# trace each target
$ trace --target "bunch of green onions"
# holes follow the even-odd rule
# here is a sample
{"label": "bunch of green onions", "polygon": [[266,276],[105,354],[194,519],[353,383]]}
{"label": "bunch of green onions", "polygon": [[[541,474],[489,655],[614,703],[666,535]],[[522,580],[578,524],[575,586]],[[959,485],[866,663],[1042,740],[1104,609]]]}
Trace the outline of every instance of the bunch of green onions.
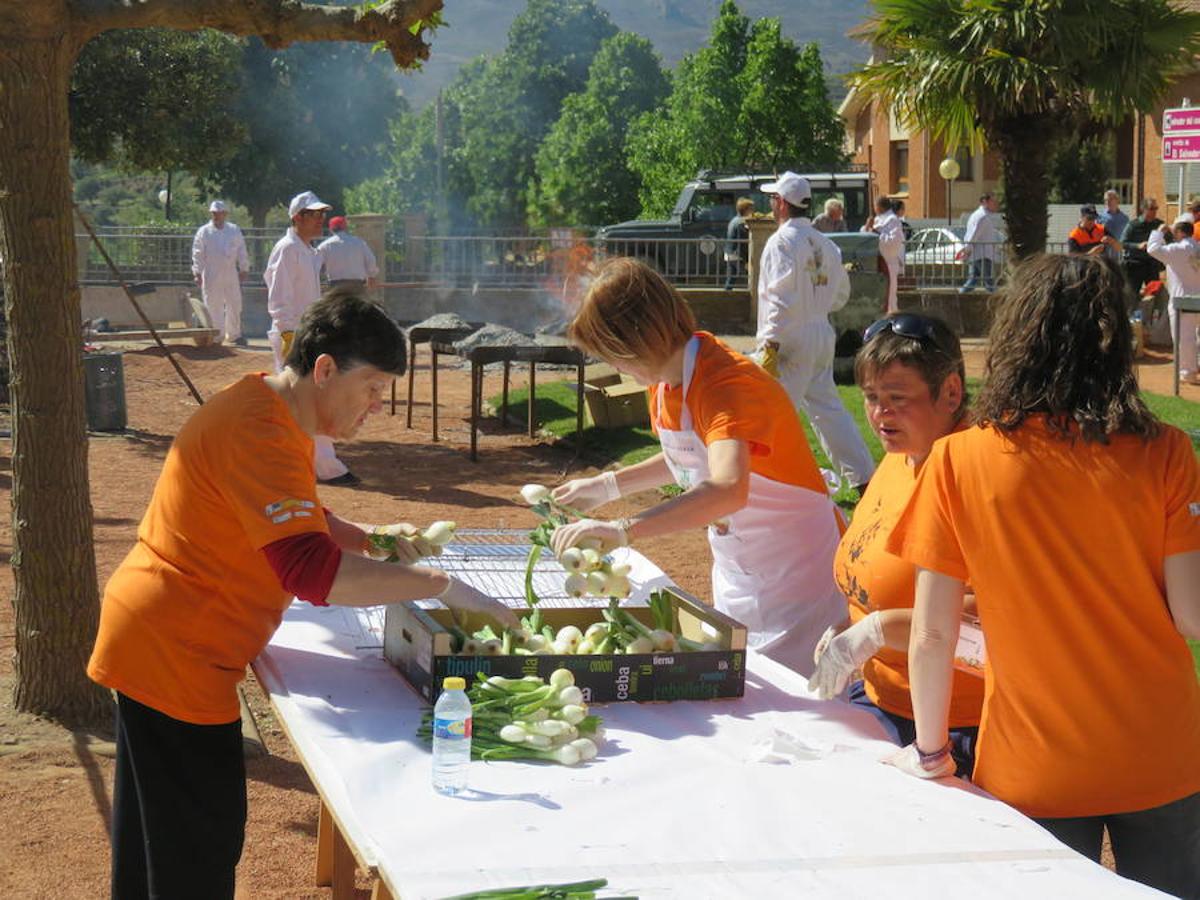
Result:
{"label": "bunch of green onions", "polygon": [[[536,759],[570,766],[587,761],[597,756],[597,743],[602,740],[601,719],[590,714],[571,672],[565,669],[559,669],[552,673],[548,683],[535,676],[514,679],[480,674],[468,693],[472,706],[472,758],[485,760]],[[426,742],[432,741],[432,711],[427,709],[417,735]]]}
{"label": "bunch of green onions", "polygon": [[[598,900],[596,890],[607,886],[607,879],[601,878],[592,880],[561,884],[550,884],[486,890],[444,898],[444,900]],[[637,897],[611,897],[603,900],[637,900]]]}

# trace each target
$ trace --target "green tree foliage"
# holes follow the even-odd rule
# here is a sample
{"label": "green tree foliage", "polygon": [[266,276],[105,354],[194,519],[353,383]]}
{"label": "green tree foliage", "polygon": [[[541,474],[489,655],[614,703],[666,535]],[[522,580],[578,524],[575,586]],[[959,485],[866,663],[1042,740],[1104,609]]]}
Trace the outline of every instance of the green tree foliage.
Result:
{"label": "green tree foliage", "polygon": [[623,31],[603,43],[592,64],[584,91],[566,97],[560,115],[536,155],[534,183],[530,186],[530,220],[535,224],[598,224],[625,220],[637,215],[640,179],[628,166],[625,148],[626,132],[635,117],[659,106],[669,91],[669,82],[648,39]]}
{"label": "green tree foliage", "polygon": [[897,119],[915,128],[927,129],[949,146],[986,144],[997,150],[1002,160],[1008,233],[1015,253],[1021,258],[1045,249],[1050,152],[1056,142],[1070,137],[1082,117],[1114,125],[1131,113],[1151,110],[1173,80],[1191,69],[1200,45],[1200,14],[1185,11],[1170,0],[992,0],[986,3],[961,0],[876,0],[877,15],[860,31],[879,51],[876,60],[851,78],[856,88],[890,109]]}
{"label": "green tree foliage", "polygon": [[1084,137],[1072,135],[1058,141],[1051,151],[1048,167],[1050,182],[1049,200],[1053,203],[1079,203],[1088,202],[1098,204],[1107,187],[1108,178],[1114,170],[1115,158],[1114,142],[1111,135],[1097,135]]}
{"label": "green tree foliage", "polygon": [[788,168],[803,170],[836,168],[844,162],[841,123],[828,96],[819,49],[813,44],[801,48],[782,35],[778,19],[761,19],[751,24],[733,0],[723,0],[708,44],[679,63],[665,110],[645,114],[634,122],[628,143],[631,167],[642,178],[641,203],[645,215],[660,216],[669,213],[682,183],[700,169],[772,171]]}
{"label": "green tree foliage", "polygon": [[591,0],[531,0],[510,27],[506,49],[481,74],[481,94],[462,106],[464,144],[461,157],[475,189],[468,202],[468,210],[482,225],[513,226],[524,223],[529,185],[534,173],[534,157],[543,138],[558,118],[566,96],[583,90],[592,61],[603,42],[618,31],[605,12]]}
{"label": "green tree foliage", "polygon": [[238,89],[239,40],[212,30],[188,33],[166,29],[110,30],[91,40],[80,53],[73,72],[69,101],[72,141],[76,155],[87,162],[113,162],[126,170],[204,172],[231,154],[246,132],[233,112],[233,101]]}
{"label": "green tree foliage", "polygon": [[472,221],[466,206],[473,192],[473,182],[463,159],[462,107],[483,101],[483,77],[490,61],[481,56],[465,65],[438,101],[430,104],[419,112],[405,111],[394,117],[389,130],[391,143],[384,174],[347,191],[345,204],[350,212],[392,213],[397,221],[404,212],[422,212],[431,218],[430,228],[433,233],[452,233],[466,229]]}
{"label": "green tree foliage", "polygon": [[342,207],[345,188],[382,172],[390,119],[406,109],[386,58],[358,45],[320,42],[272,52],[256,37],[245,41],[240,67],[241,85],[234,107],[246,130],[246,139],[237,146],[235,154],[210,172],[212,186],[249,210],[254,224],[261,227],[270,208],[309,188],[335,207]]}

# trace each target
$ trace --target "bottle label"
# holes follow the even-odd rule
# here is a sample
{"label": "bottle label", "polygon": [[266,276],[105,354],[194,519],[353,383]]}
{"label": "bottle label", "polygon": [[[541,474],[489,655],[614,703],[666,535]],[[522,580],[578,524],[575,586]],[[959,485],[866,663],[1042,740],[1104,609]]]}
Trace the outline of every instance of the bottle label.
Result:
{"label": "bottle label", "polygon": [[455,740],[469,739],[472,734],[472,718],[468,717],[464,719],[444,719],[435,717],[433,723],[433,733],[436,738]]}

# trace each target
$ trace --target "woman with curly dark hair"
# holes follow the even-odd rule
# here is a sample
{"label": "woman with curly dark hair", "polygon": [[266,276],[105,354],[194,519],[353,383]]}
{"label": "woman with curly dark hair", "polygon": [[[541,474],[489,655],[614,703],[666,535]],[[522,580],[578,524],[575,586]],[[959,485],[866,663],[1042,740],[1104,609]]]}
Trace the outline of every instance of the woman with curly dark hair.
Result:
{"label": "woman with curly dark hair", "polygon": [[953,654],[966,579],[974,591],[988,650],[985,697],[973,781],[1033,818],[1074,849],[1098,861],[1104,830],[1108,830],[1119,873],[1179,896],[1200,897],[1200,687],[1185,637],[1200,638],[1200,466],[1186,434],[1155,419],[1140,398],[1132,369],[1132,343],[1120,270],[1104,257],[1045,256],[1023,265],[1005,292],[990,337],[986,383],[974,408],[978,424],[937,442],[921,470],[912,499],[891,534],[888,549],[918,567],[909,664],[917,739],[891,760],[910,774],[933,778],[952,772],[946,728]]}

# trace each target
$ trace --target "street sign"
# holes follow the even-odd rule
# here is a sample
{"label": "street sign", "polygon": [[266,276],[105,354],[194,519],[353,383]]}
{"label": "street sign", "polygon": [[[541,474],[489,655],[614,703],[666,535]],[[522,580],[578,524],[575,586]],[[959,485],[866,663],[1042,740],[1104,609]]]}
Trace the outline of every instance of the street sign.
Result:
{"label": "street sign", "polygon": [[1164,162],[1175,162],[1179,163],[1200,161],[1200,131],[1194,134],[1170,136],[1165,136],[1163,140],[1163,154],[1162,158]]}
{"label": "street sign", "polygon": [[1200,107],[1184,107],[1186,108],[1165,109],[1163,116],[1163,137],[1170,137],[1177,136],[1181,134],[1200,133]]}

